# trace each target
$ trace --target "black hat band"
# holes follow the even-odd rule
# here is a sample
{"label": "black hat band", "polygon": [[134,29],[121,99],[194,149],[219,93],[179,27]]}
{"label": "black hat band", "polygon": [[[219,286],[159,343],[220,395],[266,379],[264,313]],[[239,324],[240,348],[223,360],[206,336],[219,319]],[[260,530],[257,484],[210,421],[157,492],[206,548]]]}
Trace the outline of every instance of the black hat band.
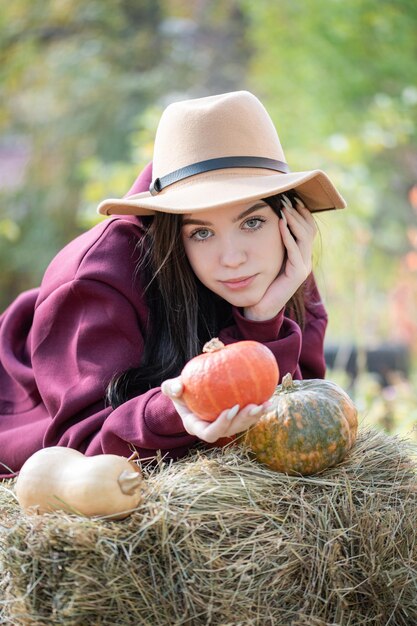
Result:
{"label": "black hat band", "polygon": [[149,188],[151,195],[156,195],[167,187],[188,177],[214,170],[230,168],[242,168],[240,167],[270,169],[285,174],[290,172],[288,165],[284,162],[277,160],[261,157],[243,156],[237,157],[227,157],[211,159],[192,164],[174,171],[162,177],[154,179]]}

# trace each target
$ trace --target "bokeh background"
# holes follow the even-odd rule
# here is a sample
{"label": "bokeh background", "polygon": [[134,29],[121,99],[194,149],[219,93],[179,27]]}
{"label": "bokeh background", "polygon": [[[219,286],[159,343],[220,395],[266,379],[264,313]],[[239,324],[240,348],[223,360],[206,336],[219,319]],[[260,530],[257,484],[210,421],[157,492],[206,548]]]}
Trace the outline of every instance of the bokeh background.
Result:
{"label": "bokeh background", "polygon": [[318,216],[320,235],[315,254],[316,274],[330,318],[326,342],[328,376],[348,390],[360,408],[362,420],[389,431],[417,439],[417,3],[413,0],[178,0],[15,0],[1,5],[0,26],[0,310],[4,309],[20,291],[38,285],[49,261],[64,244],[99,220],[95,206],[105,197],[123,195],[152,155],[152,140],[162,110],[171,101],[248,88],[264,102],[276,125],[292,170],[321,168],[328,172],[348,202],[349,209]]}

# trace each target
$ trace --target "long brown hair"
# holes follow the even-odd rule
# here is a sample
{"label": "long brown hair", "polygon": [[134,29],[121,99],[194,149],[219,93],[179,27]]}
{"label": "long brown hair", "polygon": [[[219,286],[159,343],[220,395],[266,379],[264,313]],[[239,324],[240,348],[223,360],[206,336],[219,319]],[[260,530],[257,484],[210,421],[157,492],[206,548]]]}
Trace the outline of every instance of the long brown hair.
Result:
{"label": "long brown hair", "polygon": [[[183,216],[158,212],[151,218],[142,218],[146,231],[140,243],[140,259],[135,274],[140,274],[142,284],[146,284],[145,295],[149,311],[141,365],[116,375],[109,385],[107,391],[107,400],[114,409],[128,399],[161,385],[163,380],[179,375],[183,367],[188,360],[200,353],[205,342],[217,335],[222,328],[233,323],[232,308],[230,304],[206,288],[195,275],[186,257],[181,234]],[[304,298],[302,286],[287,304],[287,313],[303,327],[304,321]],[[263,199],[279,217],[282,204],[281,194]],[[285,194],[294,202],[295,193],[290,191]]]}

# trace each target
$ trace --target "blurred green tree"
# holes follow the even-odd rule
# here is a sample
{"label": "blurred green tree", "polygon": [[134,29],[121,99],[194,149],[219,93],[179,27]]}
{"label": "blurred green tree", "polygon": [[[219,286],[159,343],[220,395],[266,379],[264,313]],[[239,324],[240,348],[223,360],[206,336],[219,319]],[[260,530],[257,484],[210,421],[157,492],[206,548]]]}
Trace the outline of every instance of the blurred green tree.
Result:
{"label": "blurred green tree", "polygon": [[[417,179],[417,74],[416,52],[417,32],[417,4],[408,0],[354,0],[348,3],[337,0],[285,0],[275,3],[264,0],[254,3],[244,0],[243,5],[250,22],[251,45],[254,51],[250,68],[251,86],[265,102],[275,121],[293,169],[322,168],[329,172],[342,190],[349,204],[349,210],[339,215],[324,215],[319,220],[325,245],[321,251],[322,271],[319,276],[330,312],[330,335],[336,342],[351,341],[361,344],[385,340],[406,339],[399,319],[390,306],[391,296],[410,246],[407,231],[417,223],[408,198],[408,189]],[[417,349],[417,335],[413,339]]]}
{"label": "blurred green tree", "polygon": [[0,275],[0,290],[3,304],[10,300],[19,290],[36,283],[53,253],[80,231],[77,214],[84,173],[82,164],[94,155],[104,162],[122,159],[128,150],[129,138],[135,116],[162,88],[160,71],[161,55],[157,34],[161,13],[160,3],[155,0],[88,1],[18,0],[2,8],[0,19],[1,46],[0,51],[0,123],[2,139],[0,146],[2,163],[10,163],[9,154],[14,154],[15,167],[2,182],[2,204],[0,217],[1,263],[8,270]]}
{"label": "blurred green tree", "polygon": [[171,100],[238,88],[243,79],[246,63],[243,14],[238,1],[185,3],[166,0],[17,0],[2,7],[0,17],[0,236],[0,309],[4,308],[21,290],[38,284],[44,269],[55,252],[70,239],[97,220],[95,205],[105,196],[125,193],[142,167],[151,158],[153,136],[161,110]]}

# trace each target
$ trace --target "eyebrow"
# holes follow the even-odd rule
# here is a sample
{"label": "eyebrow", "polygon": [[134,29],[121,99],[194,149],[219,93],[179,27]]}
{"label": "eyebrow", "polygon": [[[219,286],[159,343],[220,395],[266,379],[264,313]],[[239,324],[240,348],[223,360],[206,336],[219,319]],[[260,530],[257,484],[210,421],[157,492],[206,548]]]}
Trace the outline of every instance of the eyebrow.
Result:
{"label": "eyebrow", "polygon": [[[253,212],[259,209],[267,208],[269,206],[265,203],[258,203],[247,209],[240,214],[232,220],[234,223],[242,219]],[[189,218],[185,216],[182,221],[182,225],[189,225],[189,224],[205,226],[212,226],[213,223],[193,218]]]}

